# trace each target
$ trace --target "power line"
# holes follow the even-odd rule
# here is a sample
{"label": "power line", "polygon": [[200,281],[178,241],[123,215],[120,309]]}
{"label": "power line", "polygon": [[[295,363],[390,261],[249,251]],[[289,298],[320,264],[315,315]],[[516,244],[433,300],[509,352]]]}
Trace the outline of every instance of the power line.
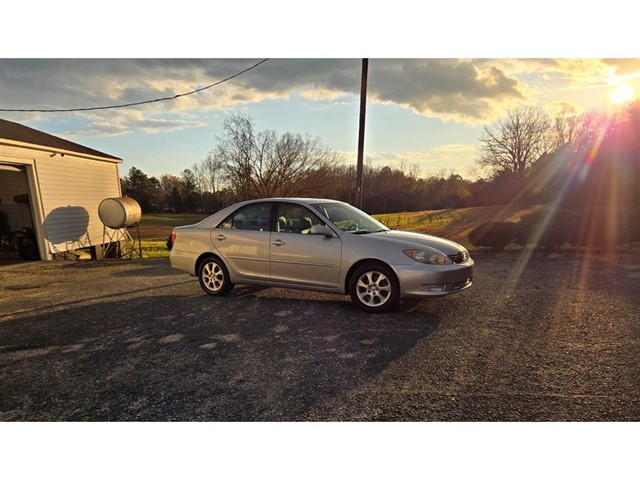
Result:
{"label": "power line", "polygon": [[113,109],[130,107],[159,102],[174,100],[178,98],[190,95],[204,91],[219,85],[235,78],[255,68],[268,61],[270,59],[266,58],[250,67],[243,70],[231,76],[219,81],[203,87],[184,93],[174,95],[170,97],[166,97],[143,101],[123,104],[97,107],[78,108],[68,109],[4,109],[0,108],[0,112],[27,112],[50,113],[89,111]]}

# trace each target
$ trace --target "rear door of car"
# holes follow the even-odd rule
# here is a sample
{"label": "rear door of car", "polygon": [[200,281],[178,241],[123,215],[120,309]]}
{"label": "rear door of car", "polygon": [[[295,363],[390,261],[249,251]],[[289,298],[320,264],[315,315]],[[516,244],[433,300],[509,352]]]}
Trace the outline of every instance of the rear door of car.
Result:
{"label": "rear door of car", "polygon": [[248,279],[267,281],[270,277],[269,255],[270,251],[270,234],[269,230],[272,202],[260,202],[246,205],[238,209],[219,225],[211,231],[211,241],[229,268],[238,276]]}
{"label": "rear door of car", "polygon": [[331,288],[337,286],[340,272],[341,254],[341,239],[336,235],[331,238],[321,235],[311,235],[310,230],[313,225],[326,225],[319,217],[305,206],[294,203],[284,202],[276,202],[274,215],[275,219],[274,231],[270,234],[270,251],[271,277],[272,281],[285,284],[292,284],[304,286]]}

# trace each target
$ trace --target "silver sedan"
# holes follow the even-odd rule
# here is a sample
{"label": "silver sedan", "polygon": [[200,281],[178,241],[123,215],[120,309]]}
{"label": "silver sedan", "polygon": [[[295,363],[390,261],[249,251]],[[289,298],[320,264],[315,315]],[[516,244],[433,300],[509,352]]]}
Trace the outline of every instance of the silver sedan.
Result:
{"label": "silver sedan", "polygon": [[472,285],[474,263],[465,248],[449,240],[419,233],[392,230],[365,213],[346,203],[325,199],[275,198],[246,201],[230,206],[194,225],[177,227],[172,231],[170,259],[172,267],[198,277],[200,285],[207,294],[218,296],[228,294],[236,284],[244,284],[301,289],[348,294],[357,306],[368,312],[379,312],[391,310],[403,299],[445,295],[465,290]]}

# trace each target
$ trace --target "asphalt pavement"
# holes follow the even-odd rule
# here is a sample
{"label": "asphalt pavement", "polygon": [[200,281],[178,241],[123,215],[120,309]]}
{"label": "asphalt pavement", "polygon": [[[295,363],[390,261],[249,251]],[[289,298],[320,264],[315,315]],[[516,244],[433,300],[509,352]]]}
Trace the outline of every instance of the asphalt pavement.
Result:
{"label": "asphalt pavement", "polygon": [[0,266],[0,421],[547,421],[639,421],[640,412],[640,264],[634,256],[619,257],[524,250],[519,252],[475,253],[476,271],[473,288],[448,297],[404,303],[397,312],[377,316],[359,311],[346,296],[270,288],[238,287],[226,298],[212,298],[201,292],[196,279],[171,269],[167,259],[120,261],[39,262]]}

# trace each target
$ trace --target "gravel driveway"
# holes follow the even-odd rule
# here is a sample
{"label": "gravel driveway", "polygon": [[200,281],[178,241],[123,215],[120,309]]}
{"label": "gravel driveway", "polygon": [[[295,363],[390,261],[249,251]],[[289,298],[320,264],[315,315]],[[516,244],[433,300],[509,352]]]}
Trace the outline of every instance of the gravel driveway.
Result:
{"label": "gravel driveway", "polygon": [[92,262],[42,262],[0,267],[0,421],[388,421],[639,421],[640,411],[640,266],[630,258],[601,258],[589,255],[520,252],[474,254],[477,270],[473,288],[449,297],[405,304],[394,314],[370,315],[357,310],[345,296],[276,289],[237,287],[228,298],[213,298],[202,294],[196,280],[171,269],[167,260]]}

